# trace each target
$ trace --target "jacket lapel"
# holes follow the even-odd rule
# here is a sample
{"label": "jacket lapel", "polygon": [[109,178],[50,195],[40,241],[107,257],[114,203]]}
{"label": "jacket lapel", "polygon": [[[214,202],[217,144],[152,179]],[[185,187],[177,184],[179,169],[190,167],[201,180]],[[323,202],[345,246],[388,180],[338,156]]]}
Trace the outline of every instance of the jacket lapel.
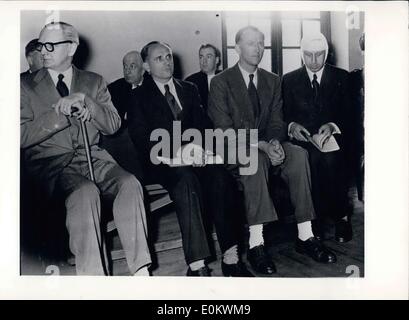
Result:
{"label": "jacket lapel", "polygon": [[320,85],[320,89],[321,97],[322,101],[331,101],[331,98],[336,87],[338,83],[337,83],[336,79],[332,79],[332,74],[330,68],[329,68],[325,66],[324,69]]}
{"label": "jacket lapel", "polygon": [[46,68],[44,68],[39,71],[38,71],[33,80],[34,80],[35,84],[35,88],[34,90],[47,101],[50,105],[54,103],[60,99],[60,96],[49,73]]}
{"label": "jacket lapel", "polygon": [[273,95],[271,91],[272,88],[269,87],[267,81],[264,76],[262,72],[259,69],[257,72],[257,92],[259,97],[260,107],[260,114],[257,120],[257,128],[260,124],[262,118],[263,120],[264,113],[268,110],[268,106],[269,106],[273,97]]}
{"label": "jacket lapel", "polygon": [[182,85],[181,82],[176,79],[173,79],[173,80],[178,98],[180,102],[182,110],[181,114],[179,116],[180,120],[184,118],[188,111],[189,105],[187,96],[186,95]]}
{"label": "jacket lapel", "polygon": [[237,63],[232,69],[232,71],[229,82],[233,95],[236,99],[236,103],[244,118],[251,122],[252,125],[255,126],[255,120],[251,103],[246,85],[239,67]]}

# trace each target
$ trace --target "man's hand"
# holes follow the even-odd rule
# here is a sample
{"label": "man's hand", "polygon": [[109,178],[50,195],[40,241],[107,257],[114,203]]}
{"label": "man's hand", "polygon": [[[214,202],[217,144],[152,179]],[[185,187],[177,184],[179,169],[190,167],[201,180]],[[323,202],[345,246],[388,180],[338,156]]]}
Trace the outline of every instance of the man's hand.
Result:
{"label": "man's hand", "polygon": [[260,149],[266,153],[269,158],[272,165],[274,166],[281,165],[283,162],[285,158],[285,154],[283,149],[282,146],[278,140],[273,140],[269,143],[265,142],[261,142],[260,145]]}
{"label": "man's hand", "polygon": [[83,121],[89,121],[91,116],[89,110],[85,107],[84,102],[85,95],[82,93],[75,93],[68,96],[59,99],[57,103],[52,106],[57,114],[61,113],[67,116],[75,116],[78,120]]}
{"label": "man's hand", "polygon": [[187,163],[188,163],[192,162],[192,166],[195,167],[202,167],[206,165],[207,155],[205,151],[202,147],[192,143],[190,143],[183,146],[178,150],[177,155],[181,156],[183,161]]}
{"label": "man's hand", "polygon": [[335,129],[333,125],[329,123],[322,125],[319,129],[318,134],[323,135],[323,138],[324,144],[326,140],[331,137],[331,136],[335,131]]}
{"label": "man's hand", "polygon": [[299,141],[308,142],[306,136],[311,136],[311,135],[307,129],[303,126],[297,123],[293,122],[291,125],[290,129],[290,133],[295,139]]}

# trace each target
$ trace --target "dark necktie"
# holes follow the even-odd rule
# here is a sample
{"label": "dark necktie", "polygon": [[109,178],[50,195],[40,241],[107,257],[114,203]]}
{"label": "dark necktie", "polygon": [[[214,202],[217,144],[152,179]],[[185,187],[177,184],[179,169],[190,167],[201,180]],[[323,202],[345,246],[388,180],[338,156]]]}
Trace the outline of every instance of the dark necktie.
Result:
{"label": "dark necktie", "polygon": [[59,74],[58,77],[58,81],[56,87],[57,91],[58,91],[61,97],[64,97],[69,95],[69,90],[67,86],[63,80],[64,76],[63,74]]}
{"label": "dark necktie", "polygon": [[165,87],[165,97],[167,100],[169,106],[170,106],[174,119],[178,119],[179,115],[180,115],[181,109],[177,102],[175,98],[172,94],[169,89],[169,85],[166,84],[164,87]]}
{"label": "dark necktie", "polygon": [[258,93],[253,81],[254,77],[254,74],[250,74],[249,76],[250,82],[249,80],[248,90],[248,94],[253,107],[254,116],[256,119],[259,115],[259,111],[260,107]]}
{"label": "dark necktie", "polygon": [[312,82],[313,92],[314,104],[318,105],[319,103],[319,84],[317,80],[317,75],[315,74],[314,73]]}

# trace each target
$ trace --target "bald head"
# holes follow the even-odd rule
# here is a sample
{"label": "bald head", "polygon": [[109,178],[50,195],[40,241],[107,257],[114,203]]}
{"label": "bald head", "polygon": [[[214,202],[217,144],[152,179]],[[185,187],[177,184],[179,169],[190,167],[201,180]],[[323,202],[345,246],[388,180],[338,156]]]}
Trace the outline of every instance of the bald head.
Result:
{"label": "bald head", "polygon": [[140,53],[137,51],[130,51],[124,56],[123,61],[123,72],[125,80],[129,83],[133,85],[137,85],[141,82],[144,70],[143,69],[143,62]]}

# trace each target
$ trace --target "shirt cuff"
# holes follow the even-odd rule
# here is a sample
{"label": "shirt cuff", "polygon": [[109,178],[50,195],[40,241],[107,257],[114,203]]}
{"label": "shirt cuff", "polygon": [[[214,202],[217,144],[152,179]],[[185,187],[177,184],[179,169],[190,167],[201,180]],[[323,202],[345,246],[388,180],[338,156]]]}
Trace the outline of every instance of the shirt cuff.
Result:
{"label": "shirt cuff", "polygon": [[288,126],[288,128],[287,132],[289,137],[292,138],[293,138],[293,136],[290,132],[291,128],[294,123],[295,122],[290,122]]}
{"label": "shirt cuff", "polygon": [[334,134],[341,134],[341,132],[339,128],[335,123],[331,122],[329,124],[333,126],[335,130],[333,133]]}

